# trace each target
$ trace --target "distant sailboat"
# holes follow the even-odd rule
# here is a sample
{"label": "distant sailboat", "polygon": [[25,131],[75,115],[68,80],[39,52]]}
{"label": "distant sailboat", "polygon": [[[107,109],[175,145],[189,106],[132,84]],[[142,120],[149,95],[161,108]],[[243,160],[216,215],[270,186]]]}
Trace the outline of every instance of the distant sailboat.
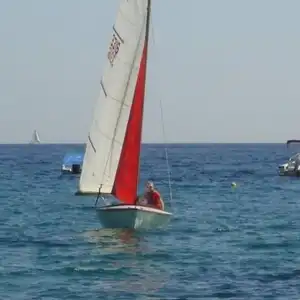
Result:
{"label": "distant sailboat", "polygon": [[29,143],[32,144],[39,144],[41,143],[37,130],[34,130],[31,142]]}
{"label": "distant sailboat", "polygon": [[105,205],[96,209],[103,226],[111,228],[124,228],[145,229],[162,226],[168,221],[172,214],[163,210],[135,204],[137,195],[140,167],[140,156],[146,77],[151,0],[122,0],[119,9],[116,22],[113,28],[113,34],[108,53],[108,62],[101,81],[101,94],[94,111],[94,115],[87,141],[81,176],[77,195],[97,195],[103,199],[112,196],[120,201],[120,204]]}

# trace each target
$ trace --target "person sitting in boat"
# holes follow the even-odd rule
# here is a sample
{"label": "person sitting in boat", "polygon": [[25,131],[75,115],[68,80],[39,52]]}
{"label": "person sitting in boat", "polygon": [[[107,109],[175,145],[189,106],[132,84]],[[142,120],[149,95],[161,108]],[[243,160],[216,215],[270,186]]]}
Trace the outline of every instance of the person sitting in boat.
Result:
{"label": "person sitting in boat", "polygon": [[146,188],[145,192],[143,196],[137,198],[137,200],[136,204],[141,205],[150,206],[159,209],[164,210],[164,204],[159,192],[154,188],[154,186],[153,182],[149,181],[146,184]]}

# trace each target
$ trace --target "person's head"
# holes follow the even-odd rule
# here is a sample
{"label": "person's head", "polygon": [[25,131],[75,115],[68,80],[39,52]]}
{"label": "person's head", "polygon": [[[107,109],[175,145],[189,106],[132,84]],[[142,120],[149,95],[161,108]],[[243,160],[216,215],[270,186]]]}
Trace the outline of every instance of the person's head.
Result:
{"label": "person's head", "polygon": [[147,181],[146,186],[146,191],[149,192],[153,191],[154,189],[154,185],[152,181]]}

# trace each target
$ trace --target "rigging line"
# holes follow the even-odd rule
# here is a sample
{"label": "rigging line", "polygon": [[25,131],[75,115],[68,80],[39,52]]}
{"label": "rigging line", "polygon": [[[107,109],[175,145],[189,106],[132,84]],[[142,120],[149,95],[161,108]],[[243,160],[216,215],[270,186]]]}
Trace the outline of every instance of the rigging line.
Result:
{"label": "rigging line", "polygon": [[161,114],[162,128],[163,134],[164,146],[166,162],[167,166],[168,180],[169,189],[170,201],[173,202],[172,190],[171,177],[171,171],[170,167],[169,162],[168,150],[166,144],[166,137],[164,125],[163,110],[162,106],[162,102],[160,99],[160,108]]}
{"label": "rigging line", "polygon": [[98,191],[97,198],[96,198],[94,206],[96,207],[99,199],[101,195],[101,192],[102,184],[101,184]]}
{"label": "rigging line", "polygon": [[[163,107],[161,97],[159,97],[160,107],[160,113],[162,126],[162,130],[164,147],[166,163],[167,167],[168,183],[169,192],[171,207],[173,203],[172,187],[171,176],[171,170],[169,162],[168,148],[167,147],[166,136],[164,122]],[[150,19],[151,30],[152,36],[153,46],[155,46],[154,29],[152,20],[152,16],[151,14]]]}

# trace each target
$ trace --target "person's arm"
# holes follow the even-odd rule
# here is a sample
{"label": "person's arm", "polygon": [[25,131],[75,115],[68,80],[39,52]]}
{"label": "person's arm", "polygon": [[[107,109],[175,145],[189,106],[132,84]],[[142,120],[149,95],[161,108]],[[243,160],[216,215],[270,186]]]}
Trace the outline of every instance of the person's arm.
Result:
{"label": "person's arm", "polygon": [[162,198],[160,196],[161,208],[163,211],[164,209],[164,202]]}
{"label": "person's arm", "polygon": [[138,205],[139,203],[139,198],[141,197],[137,196],[136,197],[134,204],[134,205]]}
{"label": "person's arm", "polygon": [[161,209],[162,211],[163,207],[160,195],[158,194],[160,193],[155,192],[153,196],[153,200],[154,198],[156,208]]}
{"label": "person's arm", "polygon": [[136,205],[146,205],[147,203],[145,196],[146,195],[139,195],[141,196],[137,196],[137,198],[135,204]]}

